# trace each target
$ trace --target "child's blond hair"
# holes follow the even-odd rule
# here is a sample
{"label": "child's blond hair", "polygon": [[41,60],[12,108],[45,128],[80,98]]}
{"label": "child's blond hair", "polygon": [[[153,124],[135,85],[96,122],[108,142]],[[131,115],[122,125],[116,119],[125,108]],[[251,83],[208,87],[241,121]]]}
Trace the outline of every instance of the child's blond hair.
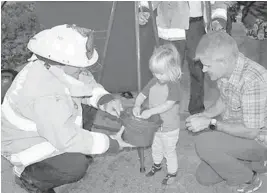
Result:
{"label": "child's blond hair", "polygon": [[162,72],[167,74],[170,80],[170,81],[174,82],[178,81],[181,77],[182,74],[181,69],[181,63],[180,56],[177,50],[173,44],[165,44],[155,49],[152,56],[151,57],[149,63],[149,67],[151,71],[156,73],[158,72]]}

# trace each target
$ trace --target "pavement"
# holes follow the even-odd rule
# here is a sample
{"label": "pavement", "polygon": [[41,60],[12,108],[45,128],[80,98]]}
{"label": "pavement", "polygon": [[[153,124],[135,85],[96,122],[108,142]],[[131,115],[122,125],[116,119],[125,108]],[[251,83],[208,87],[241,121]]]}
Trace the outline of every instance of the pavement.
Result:
{"label": "pavement", "polygon": [[[198,184],[194,176],[196,168],[200,161],[194,150],[194,141],[195,137],[188,133],[184,128],[184,120],[189,115],[187,111],[189,92],[189,79],[187,65],[184,65],[184,75],[182,81],[183,95],[183,99],[181,103],[181,130],[179,140],[177,147],[178,159],[179,166],[178,175],[175,181],[172,185],[164,186],[161,185],[161,181],[166,174],[166,164],[164,164],[163,170],[155,175],[154,177],[148,178],[142,173],[139,172],[139,162],[136,149],[129,148],[115,155],[104,155],[94,156],[94,163],[89,167],[87,172],[83,179],[76,183],[68,184],[55,189],[57,193],[86,193],[90,192],[95,193],[101,192],[102,193],[141,193],[139,192],[149,193],[231,193],[235,192],[223,182],[213,186],[206,187]],[[1,193],[25,193],[27,192],[14,183],[14,176],[12,172],[12,167],[8,161],[1,157]],[[267,65],[267,59],[258,55],[267,55],[262,46],[254,44],[252,49],[251,45],[245,36],[240,35],[242,30],[240,26],[234,25],[233,36],[237,40],[242,52],[246,53],[246,48],[250,50],[250,55],[255,57],[263,63]],[[205,103],[206,107],[210,106],[218,96],[218,91],[215,84],[206,77],[205,80]],[[151,153],[151,149],[147,148],[145,151],[145,166],[148,171],[152,163]],[[262,175],[263,185],[257,193],[267,193],[267,176]],[[134,101],[124,99],[123,103],[130,106]],[[96,121],[97,123],[103,121],[100,115],[98,115]],[[109,134],[109,131],[99,131]],[[266,42],[265,40],[266,50],[267,48]],[[254,47],[260,47],[257,49]]]}

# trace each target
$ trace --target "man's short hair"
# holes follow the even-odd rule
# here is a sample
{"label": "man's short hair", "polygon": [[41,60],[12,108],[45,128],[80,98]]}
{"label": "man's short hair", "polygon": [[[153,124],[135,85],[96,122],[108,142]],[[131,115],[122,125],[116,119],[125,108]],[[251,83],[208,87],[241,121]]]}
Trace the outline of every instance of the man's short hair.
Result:
{"label": "man's short hair", "polygon": [[197,46],[195,60],[199,60],[203,58],[213,61],[222,61],[228,63],[228,64],[236,60],[237,57],[239,52],[238,47],[236,42],[230,35],[225,32],[221,31],[213,31],[215,32],[210,32],[204,35]]}

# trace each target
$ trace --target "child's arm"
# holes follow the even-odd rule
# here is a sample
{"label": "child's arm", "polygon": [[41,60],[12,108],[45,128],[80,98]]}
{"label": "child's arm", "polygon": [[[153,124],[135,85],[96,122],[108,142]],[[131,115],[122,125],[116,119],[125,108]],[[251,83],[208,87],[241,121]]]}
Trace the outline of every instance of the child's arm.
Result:
{"label": "child's arm", "polygon": [[146,96],[141,92],[140,92],[137,97],[135,101],[135,105],[133,106],[137,107],[141,107],[141,106],[147,97],[148,96]]}
{"label": "child's arm", "polygon": [[181,91],[180,87],[180,83],[173,83],[171,82],[167,84],[169,90],[167,100],[162,104],[150,109],[149,110],[151,114],[151,115],[160,114],[165,112],[171,109],[174,105],[180,101],[180,95]]}
{"label": "child's arm", "polygon": [[138,95],[136,99],[135,104],[133,110],[133,114],[136,116],[140,116],[141,106],[147,97],[149,97],[149,92],[151,87],[155,84],[157,80],[156,78],[152,78],[148,83]]}
{"label": "child's arm", "polygon": [[142,93],[139,93],[136,99],[135,104],[133,110],[133,115],[137,117],[140,116],[141,108],[141,106],[146,98],[148,97],[146,96],[141,92]]}
{"label": "child's arm", "polygon": [[171,101],[169,100],[164,103],[148,110],[151,114],[151,115],[160,114],[165,112],[169,110],[174,106],[176,102],[175,101]]}
{"label": "child's arm", "polygon": [[141,106],[145,100],[149,95],[149,91],[151,87],[155,84],[157,80],[156,78],[152,78],[148,83],[138,95],[135,101],[135,107],[141,107]]}
{"label": "child's arm", "polygon": [[166,102],[165,102],[162,104],[147,110],[143,111],[141,115],[142,118],[147,119],[151,116],[156,114],[160,114],[165,112],[171,109],[174,105],[180,101],[180,92],[181,94],[180,88],[180,84],[178,83],[168,83],[169,92],[168,95]]}

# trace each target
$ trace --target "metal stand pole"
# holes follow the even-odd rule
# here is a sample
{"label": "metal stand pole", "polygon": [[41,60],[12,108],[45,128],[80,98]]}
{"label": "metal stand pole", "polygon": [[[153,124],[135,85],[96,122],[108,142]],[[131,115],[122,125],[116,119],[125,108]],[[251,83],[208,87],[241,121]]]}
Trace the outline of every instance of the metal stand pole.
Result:
{"label": "metal stand pole", "polygon": [[[138,87],[138,92],[142,91],[141,90],[141,74],[140,57],[140,41],[139,24],[139,1],[135,2],[135,29],[136,43],[136,47],[137,65],[137,69]],[[138,147],[137,150],[140,163],[140,172],[143,173],[145,172],[144,159],[144,147]]]}
{"label": "metal stand pole", "polygon": [[144,160],[144,147],[138,147],[137,150],[139,158],[140,164],[140,173],[144,173],[146,170],[145,171]]}
{"label": "metal stand pole", "polygon": [[140,57],[140,41],[139,24],[139,2],[135,2],[135,30],[136,44],[136,48],[137,64],[137,71],[138,87],[138,92],[142,91],[141,90],[141,74]]}
{"label": "metal stand pole", "polygon": [[98,79],[98,83],[102,83],[103,76],[105,65],[105,61],[108,45],[110,37],[112,27],[114,22],[114,18],[117,2],[118,1],[113,1],[113,3],[110,16],[109,21],[109,23],[107,33],[107,37],[105,43],[104,49],[101,62],[102,66],[102,70],[99,72]]}

